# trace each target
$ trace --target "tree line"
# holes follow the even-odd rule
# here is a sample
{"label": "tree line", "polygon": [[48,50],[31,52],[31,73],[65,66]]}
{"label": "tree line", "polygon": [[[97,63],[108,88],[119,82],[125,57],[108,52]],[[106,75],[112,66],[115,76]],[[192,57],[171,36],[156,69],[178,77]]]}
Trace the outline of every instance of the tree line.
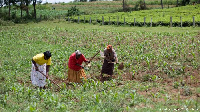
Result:
{"label": "tree line", "polygon": [[2,6],[8,7],[8,18],[11,18],[11,12],[10,14],[11,10],[11,6],[15,6],[18,10],[18,7],[21,11],[21,18],[22,16],[22,12],[25,11],[26,11],[26,16],[30,16],[29,11],[29,5],[33,5],[34,10],[33,15],[34,18],[36,18],[36,3],[42,3],[42,0],[36,1],[38,0],[0,0],[0,8],[4,7]]}

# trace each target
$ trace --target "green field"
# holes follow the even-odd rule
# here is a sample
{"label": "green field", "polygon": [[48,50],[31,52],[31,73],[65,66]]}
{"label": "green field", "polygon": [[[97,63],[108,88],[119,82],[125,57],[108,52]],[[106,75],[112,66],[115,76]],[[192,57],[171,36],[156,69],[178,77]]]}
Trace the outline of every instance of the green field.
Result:
{"label": "green field", "polygon": [[[104,17],[104,24],[106,25],[110,24],[115,25],[120,25],[139,26],[170,26],[170,17],[172,17],[172,27],[181,27],[179,26],[187,27],[194,26],[193,20],[195,22],[195,26],[200,26],[200,4],[193,4],[193,2],[199,2],[195,0],[191,0],[190,4],[185,6],[181,6],[181,1],[179,1],[179,7],[175,7],[177,1],[173,0],[163,1],[163,8],[162,10],[160,0],[152,0],[146,1],[146,10],[140,10],[140,6],[136,7],[139,1],[135,0],[128,0],[127,2],[128,12],[123,12],[122,1],[108,1],[86,2],[79,2],[67,3],[45,4],[36,4],[37,15],[37,19],[35,21],[49,20],[60,19],[66,19],[67,21],[68,16],[68,12],[71,8],[75,7],[79,11],[71,13],[78,14],[78,15],[71,16],[69,17],[72,21],[77,22],[79,16],[80,22],[84,22],[90,23],[90,17],[93,24],[102,24],[102,17]],[[11,13],[10,20],[16,23],[22,23],[32,21],[33,11],[33,6],[29,4],[29,17],[24,9],[22,12],[22,18],[21,15],[21,11],[19,6],[11,6]],[[9,10],[8,7],[1,7],[0,10],[1,20],[8,20],[8,14]],[[145,25],[144,24],[144,18],[145,20]]]}
{"label": "green field", "polygon": [[[195,22],[196,26],[199,26],[200,24],[200,4],[196,5],[191,5],[179,7],[169,8],[161,9],[141,10],[139,11],[123,12],[110,13],[102,14],[85,15],[77,16],[73,17],[73,21],[78,21],[78,17],[80,18],[79,21],[83,23],[85,19],[89,23],[91,17],[91,21],[96,24],[98,21],[101,25],[102,23],[102,17],[104,17],[104,24],[125,25],[123,24],[130,25],[134,26],[134,20],[136,26],[144,26],[144,17],[145,19],[145,26],[150,26],[152,19],[152,26],[170,26],[170,17],[172,17],[172,25],[175,26],[181,26],[181,20],[183,26],[192,26],[193,24],[193,17],[195,18]],[[179,18],[181,17],[182,19]]]}
{"label": "green field", "polygon": [[[198,112],[200,108],[200,31],[199,27],[194,28],[190,27],[179,28],[157,27],[120,27],[70,23],[56,20],[36,23],[21,24],[17,24],[9,26],[0,26],[0,103],[0,112],[21,111],[61,111],[79,111],[83,112],[88,111],[102,112],[103,111],[110,112],[131,111],[154,111],[158,112],[169,111],[183,111]],[[67,72],[68,68],[67,64],[70,54],[78,49],[89,59],[99,50],[103,50],[107,44],[111,44],[116,51],[120,63],[123,62],[125,66],[123,70],[117,69],[118,65],[115,65],[114,76],[112,80],[102,82],[98,81],[103,60],[98,54],[92,62],[90,70],[86,72],[88,80],[82,84],[65,85],[67,77]],[[33,86],[30,81],[31,61],[33,55],[49,50],[52,52],[52,65],[50,69],[50,78],[59,84],[63,88],[58,92],[58,87],[48,81],[47,89],[41,90]]]}

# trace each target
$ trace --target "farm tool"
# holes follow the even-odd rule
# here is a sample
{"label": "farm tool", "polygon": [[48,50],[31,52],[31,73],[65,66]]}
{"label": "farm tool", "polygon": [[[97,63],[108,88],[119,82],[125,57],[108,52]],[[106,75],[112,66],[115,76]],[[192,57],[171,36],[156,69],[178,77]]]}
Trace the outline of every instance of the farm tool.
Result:
{"label": "farm tool", "polygon": [[125,69],[124,68],[124,66],[123,62],[119,63],[113,62],[107,62],[109,63],[113,63],[118,65],[118,69],[121,70]]}
{"label": "farm tool", "polygon": [[98,51],[89,61],[91,62],[94,58],[100,51]]}
{"label": "farm tool", "polygon": [[49,78],[43,73],[40,71],[39,72],[49,80],[51,81],[49,82],[53,82],[56,86],[58,86],[60,90],[62,88],[54,81]]}
{"label": "farm tool", "polygon": [[[92,57],[90,57],[92,58],[88,60],[91,62],[93,60],[100,51],[99,51]],[[87,68],[91,66],[91,64],[87,64],[86,68],[85,69],[85,70],[89,70],[89,68]]]}

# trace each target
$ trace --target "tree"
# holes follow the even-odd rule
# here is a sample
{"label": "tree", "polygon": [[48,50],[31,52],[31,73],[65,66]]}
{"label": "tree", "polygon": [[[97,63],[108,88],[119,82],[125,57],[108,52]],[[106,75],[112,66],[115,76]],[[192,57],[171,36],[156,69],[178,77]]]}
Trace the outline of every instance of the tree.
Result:
{"label": "tree", "polygon": [[183,0],[182,2],[182,6],[186,6],[185,5],[189,4],[190,0]]}
{"label": "tree", "polygon": [[10,20],[10,16],[11,4],[12,2],[12,6],[13,5],[17,4],[15,3],[19,1],[16,0],[5,0],[4,3],[6,5],[9,7],[9,12],[8,15]]}
{"label": "tree", "polygon": [[22,10],[23,0],[21,0],[20,6],[21,14],[21,19],[22,17]]}
{"label": "tree", "polygon": [[[33,1],[34,9],[34,14],[33,15],[36,19],[36,11],[35,7],[36,3],[36,0],[4,0],[0,0],[0,7],[2,5],[3,7],[3,5],[7,6],[9,10],[8,11],[8,18],[11,19],[11,6],[16,6],[13,8],[20,8],[21,12],[21,18],[22,16],[23,10],[26,11],[27,15],[28,16],[29,16],[29,12],[28,7],[32,1]],[[13,17],[15,17],[14,14]]]}
{"label": "tree", "polygon": [[161,1],[161,6],[163,10],[163,4],[162,0]]}
{"label": "tree", "polygon": [[127,0],[123,0],[122,2],[123,4],[122,8],[123,6],[123,11],[128,11],[129,9],[129,7],[126,1]]}
{"label": "tree", "polygon": [[125,0],[123,0],[123,10],[125,10]]}
{"label": "tree", "polygon": [[178,7],[178,0],[177,1],[176,7]]}
{"label": "tree", "polygon": [[34,17],[36,20],[36,6],[35,8],[36,4],[36,0],[33,0],[34,13]]}
{"label": "tree", "polygon": [[9,13],[9,20],[10,18],[10,13],[11,7],[10,2],[11,4],[10,0],[8,0]]}
{"label": "tree", "polygon": [[26,7],[24,7],[24,11],[25,9],[26,11],[27,16],[29,16],[29,11],[28,7],[32,0],[25,0],[25,3]]}

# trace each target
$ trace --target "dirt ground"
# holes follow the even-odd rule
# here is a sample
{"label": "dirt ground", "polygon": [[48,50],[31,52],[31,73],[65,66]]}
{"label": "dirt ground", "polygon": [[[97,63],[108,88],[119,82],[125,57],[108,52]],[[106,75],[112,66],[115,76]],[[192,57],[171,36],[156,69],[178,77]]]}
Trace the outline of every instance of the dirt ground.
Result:
{"label": "dirt ground", "polygon": [[[153,81],[150,77],[147,81],[146,79],[146,82],[154,83],[160,86],[156,86],[152,88],[144,90],[137,90],[137,92],[141,95],[148,97],[152,95],[152,93],[156,94],[158,92],[162,90],[166,91],[172,99],[177,99],[177,93],[181,94],[180,95],[180,99],[189,99],[193,98],[200,97],[200,93],[196,92],[196,88],[199,87],[200,87],[200,69],[195,69],[197,70],[188,67],[188,68],[185,69],[185,72],[190,72],[191,74],[190,76],[184,75],[185,76],[174,77],[172,78],[162,72],[163,71],[156,70],[152,72],[153,71],[137,72],[133,77],[132,73],[128,72],[125,73],[121,75],[122,76],[116,75],[116,74],[111,77],[107,75],[106,74],[102,81],[102,79],[99,77],[101,76],[91,76],[87,78],[91,78],[95,80],[99,80],[103,82],[106,81],[108,81],[112,79],[118,79],[120,78],[124,83],[127,81],[131,81],[144,82],[144,77],[146,77],[146,74],[154,75],[158,76],[158,79],[155,81]],[[58,84],[64,83],[68,84],[68,83],[67,79],[61,79],[54,77],[49,77],[52,79]],[[162,98],[160,99],[158,98],[154,100],[156,101],[160,101],[165,100]],[[122,83],[119,83],[118,86],[123,85]],[[190,77],[193,76],[193,78]],[[179,85],[174,85],[177,84]]]}

